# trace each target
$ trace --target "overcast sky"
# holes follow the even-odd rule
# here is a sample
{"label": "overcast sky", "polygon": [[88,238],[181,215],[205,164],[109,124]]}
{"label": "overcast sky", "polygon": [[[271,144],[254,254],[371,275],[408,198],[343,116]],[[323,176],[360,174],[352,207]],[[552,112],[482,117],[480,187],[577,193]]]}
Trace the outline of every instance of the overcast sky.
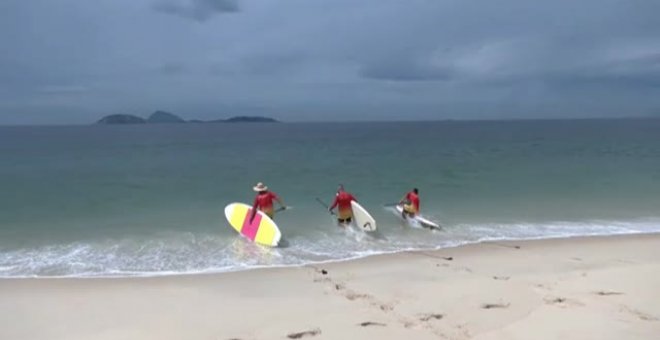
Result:
{"label": "overcast sky", "polygon": [[76,0],[0,0],[0,124],[89,123],[109,113],[125,113],[145,116],[160,108],[188,119],[206,119],[240,115],[266,115],[289,121],[591,117],[660,115],[660,0],[562,0],[546,1],[516,0]]}

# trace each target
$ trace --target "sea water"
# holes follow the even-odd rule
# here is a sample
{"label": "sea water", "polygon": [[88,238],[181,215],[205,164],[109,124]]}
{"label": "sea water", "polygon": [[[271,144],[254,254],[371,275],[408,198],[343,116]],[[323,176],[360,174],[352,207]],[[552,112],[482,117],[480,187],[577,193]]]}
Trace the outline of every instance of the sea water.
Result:
{"label": "sea water", "polygon": [[[660,119],[615,120],[475,121],[364,123],[204,124],[166,125],[38,127],[0,127],[0,277],[81,277],[140,276],[227,271],[348,259],[375,254],[417,249],[432,249],[491,240],[509,240],[654,232],[660,231]],[[253,202],[252,186],[263,181],[292,208],[275,216],[285,239],[281,248],[264,248],[243,239],[226,222],[222,208],[231,202]],[[341,182],[378,221],[378,233],[368,235],[356,230],[339,228],[316,198],[329,202]],[[422,215],[443,225],[441,232],[413,228],[401,222],[385,204],[395,202],[414,186],[420,189]]]}

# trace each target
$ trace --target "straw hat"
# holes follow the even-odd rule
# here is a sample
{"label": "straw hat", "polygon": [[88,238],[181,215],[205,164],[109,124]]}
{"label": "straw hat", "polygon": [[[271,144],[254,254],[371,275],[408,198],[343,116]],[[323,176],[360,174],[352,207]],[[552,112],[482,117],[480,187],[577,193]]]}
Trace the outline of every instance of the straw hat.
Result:
{"label": "straw hat", "polygon": [[253,190],[257,192],[266,191],[268,190],[268,187],[261,182],[259,182],[255,187],[254,185]]}

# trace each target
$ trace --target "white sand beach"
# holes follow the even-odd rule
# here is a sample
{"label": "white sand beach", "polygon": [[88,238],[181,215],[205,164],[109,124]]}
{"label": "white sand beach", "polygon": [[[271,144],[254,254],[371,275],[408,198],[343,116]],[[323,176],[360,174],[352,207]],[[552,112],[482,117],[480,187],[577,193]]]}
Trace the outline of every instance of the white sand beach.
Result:
{"label": "white sand beach", "polygon": [[0,279],[0,339],[14,340],[173,339],[410,339],[660,339],[660,234],[512,242],[494,242],[442,250],[378,256],[346,262],[291,268],[264,269],[233,273],[145,278],[106,279]]}

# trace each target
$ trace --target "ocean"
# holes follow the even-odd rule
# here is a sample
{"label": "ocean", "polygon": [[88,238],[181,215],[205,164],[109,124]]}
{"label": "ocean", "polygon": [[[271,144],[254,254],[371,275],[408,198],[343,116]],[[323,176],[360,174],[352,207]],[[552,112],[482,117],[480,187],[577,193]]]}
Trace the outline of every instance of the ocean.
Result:
{"label": "ocean", "polygon": [[[492,240],[517,240],[561,237],[660,232],[660,119],[546,120],[346,123],[217,124],[106,126],[0,127],[0,277],[117,277],[219,272],[342,260],[377,254],[419,249],[434,249]],[[293,208],[275,216],[285,241],[281,248],[265,248],[244,240],[226,222],[222,208],[231,202],[253,202],[252,186],[261,180]],[[378,221],[378,232],[372,235],[339,227],[315,198],[330,201],[341,182]],[[422,214],[444,226],[441,232],[412,228],[402,223],[385,204],[394,202],[414,186],[420,189]]]}

